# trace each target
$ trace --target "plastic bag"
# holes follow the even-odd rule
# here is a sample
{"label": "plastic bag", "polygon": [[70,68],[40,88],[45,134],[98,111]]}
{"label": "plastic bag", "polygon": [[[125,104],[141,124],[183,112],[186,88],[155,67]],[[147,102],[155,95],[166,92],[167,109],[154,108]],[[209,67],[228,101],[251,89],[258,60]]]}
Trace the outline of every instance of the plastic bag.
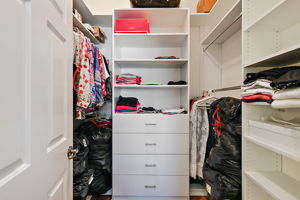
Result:
{"label": "plastic bag", "polygon": [[91,184],[90,183],[89,194],[92,195],[103,194],[110,190],[112,187],[112,178],[111,174],[106,172],[102,170],[95,170],[94,177],[94,178]]}
{"label": "plastic bag", "polygon": [[91,181],[92,181],[94,173],[94,171],[93,169],[89,169],[79,177],[75,179],[74,178],[73,189],[73,199],[76,200],[80,200],[85,198],[86,197],[87,197]]}
{"label": "plastic bag", "polygon": [[180,0],[130,0],[133,7],[138,8],[155,8],[172,7],[179,7],[180,3]]}
{"label": "plastic bag", "polygon": [[217,141],[211,150],[203,169],[204,181],[212,187],[210,200],[225,200],[223,199],[237,200],[241,200],[241,101],[238,99],[227,97],[219,99],[212,103],[211,107],[212,119],[215,131],[218,134]]}
{"label": "plastic bag", "polygon": [[73,142],[73,144],[74,148],[78,150],[78,152],[73,160],[73,175],[75,178],[79,176],[87,170],[88,166],[88,158],[87,158],[89,150],[88,145],[89,147],[89,143],[88,138],[81,134],[77,135],[74,135]]}

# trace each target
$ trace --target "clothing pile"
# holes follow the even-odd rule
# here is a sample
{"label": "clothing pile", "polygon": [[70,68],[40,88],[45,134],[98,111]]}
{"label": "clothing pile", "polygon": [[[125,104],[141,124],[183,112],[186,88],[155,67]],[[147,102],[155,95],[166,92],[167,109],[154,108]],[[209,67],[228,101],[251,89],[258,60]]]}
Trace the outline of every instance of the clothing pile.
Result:
{"label": "clothing pile", "polygon": [[187,82],[185,81],[170,81],[169,80],[168,85],[187,85]]}
{"label": "clothing pile", "polygon": [[119,75],[116,76],[116,84],[119,85],[137,85],[141,84],[141,77],[133,74],[127,73]]}
{"label": "clothing pile", "polygon": [[289,71],[297,69],[297,67],[286,67],[284,68],[275,68],[268,70],[263,71],[256,73],[248,73],[244,82],[244,84],[242,88],[243,92],[242,93],[242,101],[247,103],[260,102],[266,102],[270,104],[273,102],[273,96],[275,92],[275,90],[271,85],[274,81]]}
{"label": "clothing pile", "polygon": [[74,98],[74,102],[76,109],[76,119],[85,119],[85,111],[99,109],[104,103],[106,96],[109,96],[107,87],[110,83],[110,72],[108,64],[105,58],[101,53],[99,48],[98,48],[92,44],[89,38],[85,37],[83,33],[76,28],[74,28],[73,34],[74,38],[73,45],[74,58],[73,62],[74,74],[73,78]]}
{"label": "clothing pile", "polygon": [[105,193],[112,188],[112,134],[111,121],[90,121],[82,124],[75,130],[74,135],[74,147],[78,152],[74,158],[73,167],[74,175],[73,191],[75,200],[83,200],[88,195],[99,195]]}
{"label": "clothing pile", "polygon": [[162,114],[168,115],[183,114],[187,114],[187,112],[185,108],[172,108],[170,109],[164,109],[162,110]]}
{"label": "clothing pile", "polygon": [[120,96],[117,102],[116,107],[116,112],[119,113],[138,113],[140,103],[139,102],[137,98],[133,97],[124,97]]}
{"label": "clothing pile", "polygon": [[296,68],[298,69],[293,69],[293,68],[282,75],[276,79],[271,83],[271,85],[276,91],[273,97],[273,101],[271,105],[274,108],[278,109],[295,108],[300,108],[300,67]]}
{"label": "clothing pile", "polygon": [[161,113],[161,110],[158,110],[152,107],[141,107],[140,109],[139,107],[138,113],[143,114],[150,114]]}

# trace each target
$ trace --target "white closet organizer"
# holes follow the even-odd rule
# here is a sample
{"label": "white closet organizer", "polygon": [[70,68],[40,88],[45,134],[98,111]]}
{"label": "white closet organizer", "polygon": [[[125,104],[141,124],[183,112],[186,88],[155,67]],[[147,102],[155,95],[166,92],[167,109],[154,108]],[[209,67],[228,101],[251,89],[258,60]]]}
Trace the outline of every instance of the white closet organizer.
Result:
{"label": "white closet organizer", "polygon": [[[118,200],[189,200],[189,114],[168,115],[158,114],[127,114],[113,113],[113,199]],[[151,34],[113,34],[113,76],[124,73],[131,73],[141,76],[143,82],[159,82],[163,85],[119,85],[113,84],[113,107],[114,109],[119,96],[130,97],[137,97],[143,107],[153,107],[157,109],[163,109],[175,107],[183,107],[189,111],[189,10],[178,8],[162,9],[157,8],[153,9],[115,9],[113,19],[145,18],[149,20]],[[175,56],[180,59],[161,60],[153,59],[157,56]],[[178,81],[180,80],[186,81],[188,85],[166,85],[170,81]]]}
{"label": "white closet organizer", "polygon": [[[265,103],[255,104],[243,104],[243,164],[243,199],[252,200],[286,199],[291,200],[300,200],[300,129],[292,128],[275,123],[270,121],[270,116],[279,116],[286,119],[299,116],[300,109],[293,109],[275,110]],[[300,7],[300,0],[243,0],[243,64],[244,74],[251,72],[256,72],[275,67],[281,67],[299,62],[299,50],[300,40],[299,36],[300,26],[300,14],[294,10]]]}

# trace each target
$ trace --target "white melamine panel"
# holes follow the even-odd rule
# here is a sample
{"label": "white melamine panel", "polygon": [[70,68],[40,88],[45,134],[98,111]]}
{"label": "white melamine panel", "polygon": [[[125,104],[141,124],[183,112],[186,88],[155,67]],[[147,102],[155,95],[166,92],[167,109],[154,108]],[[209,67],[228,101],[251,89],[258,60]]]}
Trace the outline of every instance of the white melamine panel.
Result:
{"label": "white melamine panel", "polygon": [[183,89],[171,87],[169,88],[135,88],[128,88],[124,89],[115,87],[115,97],[118,98],[117,94],[118,95],[120,95],[124,97],[137,97],[140,103],[140,106],[145,107],[153,107],[157,109],[165,109],[177,107],[183,107],[188,110],[188,105],[186,101],[187,97],[185,96],[188,89],[189,88],[181,88]]}
{"label": "white melamine panel", "polygon": [[254,182],[264,190],[271,196],[275,199],[280,200],[286,199],[291,200],[299,200],[300,198],[300,190],[299,192],[300,185],[300,181],[298,181],[282,173],[278,172],[246,172],[246,175]]}
{"label": "white melamine panel", "polygon": [[[188,120],[189,122],[189,116],[184,114],[174,115],[152,114],[115,114],[114,119],[113,128],[115,133],[177,133],[179,134],[184,133],[188,133],[189,127]],[[134,124],[134,126],[129,126],[130,124]]]}
{"label": "white melamine panel", "polygon": [[188,21],[189,17],[189,13],[187,9],[175,8],[164,9],[162,8],[155,8],[151,9],[116,9],[115,12],[115,19],[125,19],[140,18],[144,18],[148,19],[150,26],[150,32],[153,33],[188,33],[189,26]]}
{"label": "white melamine panel", "polygon": [[266,15],[264,14],[275,6],[281,3],[286,0],[262,0],[264,1],[258,0],[252,0],[250,1],[244,1],[244,9],[245,11],[243,16],[244,18],[243,23],[244,21],[244,26],[248,26],[251,24],[252,24],[264,15]]}
{"label": "white melamine panel", "polygon": [[121,67],[119,66],[126,67],[163,67],[161,68],[168,67],[175,67],[186,66],[186,64],[188,61],[188,59],[115,59],[114,62],[119,65],[115,67]]}
{"label": "white melamine panel", "polygon": [[189,155],[114,155],[113,160],[114,164],[113,169],[113,173],[117,175],[184,175],[189,176]]}
{"label": "white melamine panel", "polygon": [[299,150],[300,142],[300,129],[289,128],[286,126],[282,126],[278,124],[272,122],[268,122],[250,121],[249,124],[249,136],[247,136],[248,139],[264,147],[293,159],[300,161],[300,148]]}
{"label": "white melamine panel", "polygon": [[126,154],[124,155],[133,154],[180,154],[189,155],[189,134],[114,134],[113,141],[113,153],[116,154]]}
{"label": "white melamine panel", "polygon": [[189,176],[153,176],[131,175],[115,175],[113,178],[113,189],[114,187],[113,194],[116,196],[159,196],[189,196]]}

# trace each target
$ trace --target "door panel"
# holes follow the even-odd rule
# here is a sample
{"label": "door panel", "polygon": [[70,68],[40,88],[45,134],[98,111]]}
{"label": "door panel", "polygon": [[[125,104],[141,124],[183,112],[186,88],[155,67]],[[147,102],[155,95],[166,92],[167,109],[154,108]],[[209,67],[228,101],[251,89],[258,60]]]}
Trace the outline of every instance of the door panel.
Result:
{"label": "door panel", "polygon": [[72,63],[72,0],[4,0],[3,5],[0,9],[1,16],[0,25],[5,28],[1,29],[0,43],[2,47],[0,51],[1,65],[0,89],[1,93],[0,104],[2,106],[0,118],[0,152],[3,152],[0,162],[0,199],[7,199],[14,200],[21,199],[44,200],[72,200],[72,161],[67,160],[67,149],[72,143]]}
{"label": "door panel", "polygon": [[[0,122],[0,152],[3,152],[0,163],[0,187],[9,181],[14,179],[19,174],[25,171],[30,163],[29,139],[31,135],[28,123],[30,120],[30,114],[28,108],[30,99],[29,88],[30,77],[28,71],[30,70],[30,66],[27,61],[26,57],[29,47],[26,41],[29,27],[25,27],[29,20],[29,11],[25,2],[16,0],[9,0],[5,5],[0,8],[0,13],[7,15],[9,14],[9,10],[14,8],[15,12],[14,17],[8,21],[2,18],[0,20],[1,27],[8,27],[1,29],[0,45],[1,43],[2,48],[0,56],[1,58],[1,75],[0,82],[1,94],[0,103],[1,107]],[[8,45],[7,41],[13,39],[18,46],[11,43]],[[18,37],[10,38],[14,33],[18,33]],[[13,24],[17,24],[20,26],[10,26]]]}

